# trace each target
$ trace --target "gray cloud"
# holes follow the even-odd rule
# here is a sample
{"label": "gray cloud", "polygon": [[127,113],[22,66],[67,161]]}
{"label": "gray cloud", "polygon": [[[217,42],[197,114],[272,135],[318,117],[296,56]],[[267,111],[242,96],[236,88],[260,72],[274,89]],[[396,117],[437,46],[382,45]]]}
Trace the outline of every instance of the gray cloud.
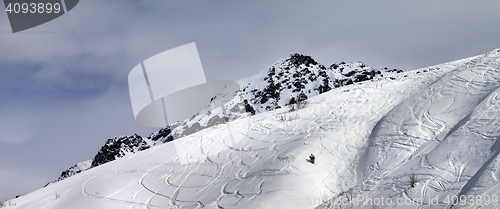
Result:
{"label": "gray cloud", "polygon": [[139,126],[134,121],[128,93],[127,75],[134,66],[153,55],[190,42],[196,42],[207,79],[225,79],[234,80],[255,74],[273,62],[295,52],[311,55],[319,62],[326,65],[342,61],[364,61],[368,66],[397,68],[410,70],[481,54],[500,47],[500,15],[497,10],[500,6],[500,2],[486,1],[430,1],[408,2],[394,1],[374,2],[370,1],[338,2],[317,1],[227,2],[201,1],[89,1],[82,1],[69,13],[46,24],[11,35],[6,13],[0,13],[0,142],[0,199],[11,198],[18,193],[25,193],[38,188],[57,177],[61,171],[79,161],[90,159],[108,137],[134,133],[146,135],[156,130]]}

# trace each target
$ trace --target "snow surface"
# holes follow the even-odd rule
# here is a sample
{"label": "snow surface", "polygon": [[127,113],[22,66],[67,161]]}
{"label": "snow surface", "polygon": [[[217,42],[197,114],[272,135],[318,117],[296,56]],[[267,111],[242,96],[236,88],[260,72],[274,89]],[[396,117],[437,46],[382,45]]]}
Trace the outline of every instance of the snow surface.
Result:
{"label": "snow surface", "polygon": [[[69,177],[73,175],[116,159],[142,151],[154,146],[168,142],[218,124],[224,124],[229,121],[248,116],[249,112],[253,114],[270,111],[284,107],[294,98],[303,100],[339,87],[368,80],[378,79],[391,76],[403,72],[402,70],[384,68],[380,70],[369,67],[362,63],[350,63],[342,62],[338,64],[333,64],[328,68],[318,63],[310,56],[294,53],[283,59],[278,61],[254,76],[237,81],[238,85],[225,86],[220,93],[211,98],[212,104],[208,104],[200,112],[185,120],[176,122],[169,127],[163,128],[147,137],[142,137],[136,134],[115,137],[107,140],[92,160],[91,167],[80,167],[76,165],[63,172],[59,178],[49,183],[54,183]],[[181,147],[186,145],[175,140],[176,145]],[[181,158],[181,163],[186,163],[190,160]],[[212,109],[221,106],[225,108]],[[191,143],[187,146],[195,146]]]}
{"label": "snow surface", "polygon": [[[167,143],[96,167],[11,201],[14,205],[6,208],[43,209],[58,208],[304,208],[447,208],[442,197],[449,195],[500,195],[500,139],[500,49],[487,54],[392,76],[341,87],[311,98],[306,108],[290,112],[287,107],[213,126],[190,135],[174,140],[186,145],[183,150],[176,150],[175,143]],[[428,201],[416,206],[356,205],[353,198],[345,205],[334,205],[335,200],[359,195],[374,198],[380,197],[409,200],[439,196],[439,205],[431,205]],[[409,177],[412,173],[418,178],[414,188],[410,187]],[[196,159],[193,163],[183,164],[180,159]],[[483,205],[476,208],[499,208],[499,205]],[[311,153],[316,157],[315,164],[308,162]],[[452,208],[470,207],[457,205]]]}

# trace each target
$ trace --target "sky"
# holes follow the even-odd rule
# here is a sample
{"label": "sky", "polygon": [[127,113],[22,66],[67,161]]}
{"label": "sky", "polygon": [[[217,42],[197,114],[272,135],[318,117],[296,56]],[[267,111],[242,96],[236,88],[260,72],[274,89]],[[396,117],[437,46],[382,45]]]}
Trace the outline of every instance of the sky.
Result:
{"label": "sky", "polygon": [[0,12],[0,201],[31,192],[58,178],[60,173],[78,162],[91,159],[108,138],[137,133],[145,137],[159,129],[140,126],[135,123],[128,91],[127,77],[132,68],[144,60],[161,52],[192,42],[196,43],[207,80],[221,79],[236,80],[253,75],[279,60],[295,52],[312,56],[317,61],[326,66],[343,61],[360,62],[375,68],[389,67],[408,71],[486,53],[500,47],[500,1],[327,1],[319,0],[297,1],[231,1],[105,0],[81,0],[76,7],[66,14],[45,24],[17,33],[12,33],[6,12]]}

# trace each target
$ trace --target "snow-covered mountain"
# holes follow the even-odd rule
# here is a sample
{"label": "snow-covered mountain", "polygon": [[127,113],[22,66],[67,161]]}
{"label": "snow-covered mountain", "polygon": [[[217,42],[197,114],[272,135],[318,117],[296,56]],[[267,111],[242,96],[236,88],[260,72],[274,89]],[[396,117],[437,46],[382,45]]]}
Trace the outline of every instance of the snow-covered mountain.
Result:
{"label": "snow-covered mountain", "polygon": [[[230,101],[226,106],[227,111],[214,111],[207,105],[207,109],[187,120],[178,122],[169,127],[162,129],[148,137],[142,137],[136,134],[117,137],[108,139],[92,160],[81,162],[63,172],[59,178],[49,183],[57,182],[78,173],[136,152],[148,149],[153,146],[171,141],[175,138],[180,138],[211,126],[219,124],[245,116],[248,111],[259,113],[281,108],[288,104],[292,97],[305,99],[328,91],[334,88],[359,82],[393,75],[403,71],[395,69],[390,70],[386,68],[379,70],[369,67],[362,63],[346,63],[332,64],[328,69],[309,56],[294,53],[263,70],[257,75],[237,81],[241,87],[237,97]],[[172,135],[170,130],[174,130]]]}
{"label": "snow-covered mountain", "polygon": [[[500,48],[487,54],[439,65],[339,87],[319,95],[309,97],[307,106],[301,109],[279,108],[251,116],[247,114],[223,124],[218,124],[163,144],[103,164],[13,200],[7,208],[261,208],[477,208],[500,208],[500,202],[500,55]],[[180,158],[193,157],[198,161],[185,164],[181,163]],[[176,142],[196,146],[176,147]],[[208,115],[219,114],[214,111]]]}

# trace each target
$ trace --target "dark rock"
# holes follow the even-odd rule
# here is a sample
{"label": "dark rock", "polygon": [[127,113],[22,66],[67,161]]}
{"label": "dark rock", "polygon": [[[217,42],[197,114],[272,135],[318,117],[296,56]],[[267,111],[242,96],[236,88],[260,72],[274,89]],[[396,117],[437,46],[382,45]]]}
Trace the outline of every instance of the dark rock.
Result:
{"label": "dark rock", "polygon": [[127,153],[133,153],[144,150],[151,147],[144,141],[142,137],[136,134],[132,134],[134,135],[126,136],[116,137],[112,139],[108,139],[95,156],[92,161],[92,167],[95,167],[122,157]]}

